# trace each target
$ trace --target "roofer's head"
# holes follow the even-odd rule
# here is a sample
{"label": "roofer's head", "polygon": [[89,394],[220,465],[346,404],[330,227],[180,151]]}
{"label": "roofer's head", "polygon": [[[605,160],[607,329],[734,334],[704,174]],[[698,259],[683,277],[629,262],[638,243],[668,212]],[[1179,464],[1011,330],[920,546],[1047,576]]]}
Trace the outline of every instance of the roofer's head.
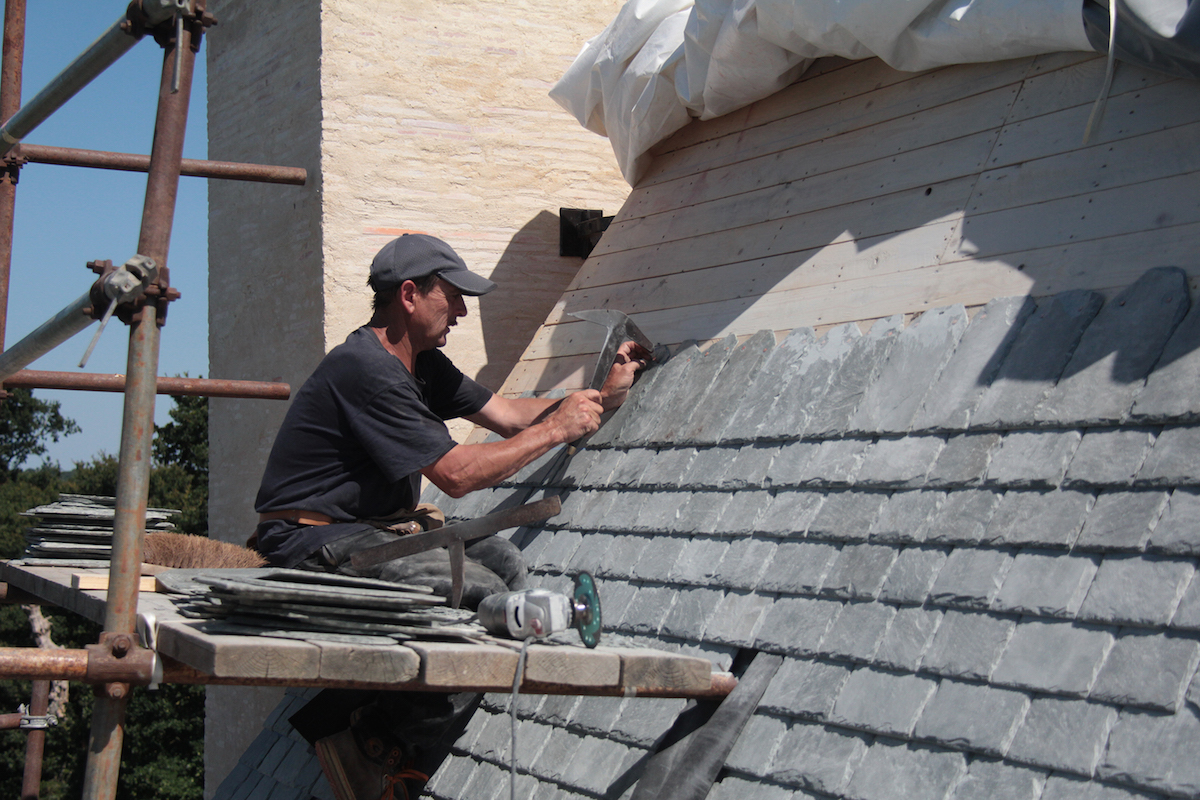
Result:
{"label": "roofer's head", "polygon": [[461,257],[443,240],[424,234],[405,234],[386,244],[378,253],[372,262],[368,284],[377,295],[398,288],[407,280],[413,280],[420,289],[424,278],[424,291],[428,291],[436,282],[432,276],[440,277],[464,295],[479,296],[489,292],[496,287],[493,282],[469,270]]}

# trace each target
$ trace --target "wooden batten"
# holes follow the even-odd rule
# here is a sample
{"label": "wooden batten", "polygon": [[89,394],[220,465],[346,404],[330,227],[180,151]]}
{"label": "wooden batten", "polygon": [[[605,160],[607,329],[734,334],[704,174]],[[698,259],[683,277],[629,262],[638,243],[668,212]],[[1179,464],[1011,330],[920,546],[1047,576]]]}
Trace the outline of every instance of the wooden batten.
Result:
{"label": "wooden batten", "polygon": [[1112,294],[1154,266],[1181,266],[1195,285],[1199,279],[1200,207],[1194,199],[1200,156],[1193,145],[1200,130],[1200,84],[1121,64],[1109,94],[1105,120],[1086,146],[1083,131],[1103,82],[1104,60],[1081,52],[947,68],[900,74],[878,61],[819,61],[801,81],[775,95],[718,119],[693,123],[653,149],[654,161],[530,344],[502,391],[508,394],[583,386],[604,332],[569,315],[596,306],[624,310],[656,343],[710,342],[733,333],[742,339],[763,328],[782,334],[801,325],[818,329],[955,304],[976,307],[996,297],[1027,294],[1042,296],[1080,287]]}

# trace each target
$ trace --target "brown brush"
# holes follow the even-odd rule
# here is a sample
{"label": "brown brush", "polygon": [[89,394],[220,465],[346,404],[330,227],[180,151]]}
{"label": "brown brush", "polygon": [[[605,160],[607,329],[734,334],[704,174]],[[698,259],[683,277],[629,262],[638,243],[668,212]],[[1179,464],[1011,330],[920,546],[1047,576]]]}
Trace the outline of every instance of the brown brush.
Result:
{"label": "brown brush", "polygon": [[152,532],[145,535],[143,562],[172,568],[193,569],[224,568],[255,568],[267,566],[267,562],[260,554],[245,547],[200,536],[180,533]]}

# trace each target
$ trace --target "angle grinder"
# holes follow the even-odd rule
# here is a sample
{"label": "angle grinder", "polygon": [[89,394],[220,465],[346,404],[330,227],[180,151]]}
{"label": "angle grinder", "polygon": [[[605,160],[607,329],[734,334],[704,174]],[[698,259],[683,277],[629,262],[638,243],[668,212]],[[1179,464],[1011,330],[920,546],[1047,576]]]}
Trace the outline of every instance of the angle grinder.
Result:
{"label": "angle grinder", "polygon": [[492,635],[505,636],[517,639],[540,638],[572,628],[577,629],[585,645],[592,649],[598,644],[601,628],[601,606],[595,583],[591,575],[585,572],[574,578],[574,590],[571,597],[541,588],[495,594],[484,598],[478,608],[479,621]]}

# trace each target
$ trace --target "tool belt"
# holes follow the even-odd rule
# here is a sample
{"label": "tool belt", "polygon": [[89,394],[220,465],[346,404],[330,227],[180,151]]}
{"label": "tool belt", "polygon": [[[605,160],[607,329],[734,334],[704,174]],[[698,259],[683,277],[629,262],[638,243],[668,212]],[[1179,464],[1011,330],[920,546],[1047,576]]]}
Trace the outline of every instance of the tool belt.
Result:
{"label": "tool belt", "polygon": [[[445,515],[435,504],[423,503],[411,510],[402,510],[385,518],[367,519],[360,519],[355,522],[368,524],[375,528],[403,535],[431,530],[442,527],[445,523]],[[298,525],[311,526],[322,526],[338,522],[331,517],[318,511],[290,509],[259,513],[259,523],[275,520],[284,520]],[[247,546],[252,549],[256,549],[257,541],[257,531],[247,540]]]}

